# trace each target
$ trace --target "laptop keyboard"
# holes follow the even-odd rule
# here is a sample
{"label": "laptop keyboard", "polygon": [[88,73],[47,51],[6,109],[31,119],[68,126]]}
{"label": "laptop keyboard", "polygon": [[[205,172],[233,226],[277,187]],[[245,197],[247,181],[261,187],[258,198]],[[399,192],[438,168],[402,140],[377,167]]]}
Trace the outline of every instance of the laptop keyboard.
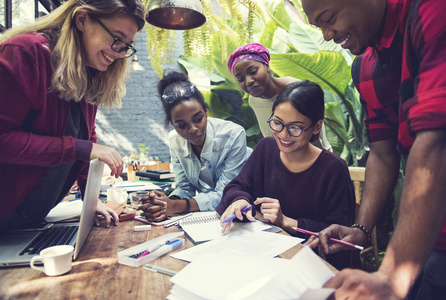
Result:
{"label": "laptop keyboard", "polygon": [[60,245],[64,245],[69,244],[72,239],[76,234],[79,227],[76,225],[72,226],[54,227],[47,230],[35,238],[19,255],[32,254],[38,254],[41,250],[51,246]]}

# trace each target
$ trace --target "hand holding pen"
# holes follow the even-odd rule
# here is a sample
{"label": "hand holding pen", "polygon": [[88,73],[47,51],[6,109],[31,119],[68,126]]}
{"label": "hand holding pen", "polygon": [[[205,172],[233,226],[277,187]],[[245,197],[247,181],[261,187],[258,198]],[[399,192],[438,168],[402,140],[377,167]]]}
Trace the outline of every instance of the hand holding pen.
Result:
{"label": "hand holding pen", "polygon": [[[351,243],[337,239],[333,238],[328,238],[330,241],[346,246],[360,250],[364,250],[364,247]],[[319,237],[319,233],[312,232],[301,228],[295,228],[295,230],[302,233],[311,235],[317,237]]]}
{"label": "hand holding pen", "polygon": [[223,232],[230,229],[231,228],[232,220],[236,218],[240,220],[244,219],[243,218],[243,213],[247,218],[248,220],[253,221],[255,220],[253,216],[252,215],[252,205],[247,201],[243,199],[239,199],[241,200],[237,200],[230,205],[226,210],[221,217],[221,221],[222,229]]}

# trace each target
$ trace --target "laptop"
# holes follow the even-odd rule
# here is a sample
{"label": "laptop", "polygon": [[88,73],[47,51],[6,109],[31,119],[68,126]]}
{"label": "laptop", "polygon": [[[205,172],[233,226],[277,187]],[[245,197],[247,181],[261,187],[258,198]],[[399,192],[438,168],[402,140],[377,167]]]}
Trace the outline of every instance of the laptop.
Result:
{"label": "laptop", "polygon": [[47,223],[45,227],[26,230],[6,232],[0,236],[0,268],[18,266],[28,266],[33,256],[38,255],[42,249],[55,245],[65,244],[74,246],[73,260],[77,258],[93,226],[96,209],[101,185],[104,163],[96,159],[90,161],[90,166],[88,176],[83,202],[81,217],[79,222],[55,223]]}

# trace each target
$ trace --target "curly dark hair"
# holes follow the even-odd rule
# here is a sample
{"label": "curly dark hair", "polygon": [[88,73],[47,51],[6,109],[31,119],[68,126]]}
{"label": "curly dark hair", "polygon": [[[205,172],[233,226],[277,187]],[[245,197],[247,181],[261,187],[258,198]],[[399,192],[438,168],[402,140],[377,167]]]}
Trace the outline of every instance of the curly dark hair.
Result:
{"label": "curly dark hair", "polygon": [[198,101],[206,112],[209,108],[209,105],[205,102],[203,96],[196,86],[194,86],[194,92],[191,96],[185,97],[181,96],[171,103],[168,103],[163,100],[162,95],[169,92],[178,91],[186,87],[193,86],[193,85],[185,74],[178,72],[173,71],[164,75],[162,79],[158,82],[158,93],[166,115],[165,122],[165,126],[167,129],[171,121],[171,113],[172,109],[180,103],[184,101],[188,101],[192,99]]}

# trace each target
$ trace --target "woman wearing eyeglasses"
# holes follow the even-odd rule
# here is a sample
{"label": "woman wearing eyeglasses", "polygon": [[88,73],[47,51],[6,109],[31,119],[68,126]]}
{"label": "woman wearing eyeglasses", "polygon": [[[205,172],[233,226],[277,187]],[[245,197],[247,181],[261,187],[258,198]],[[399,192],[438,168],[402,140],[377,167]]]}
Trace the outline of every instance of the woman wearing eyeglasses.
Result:
{"label": "woman wearing eyeglasses", "polygon": [[[268,49],[260,43],[251,43],[239,47],[229,56],[227,65],[229,70],[238,82],[240,89],[249,94],[249,104],[256,116],[259,124],[259,128],[264,138],[272,136],[271,131],[267,123],[263,122],[270,116],[271,108],[279,92],[286,86],[291,83],[299,80],[292,77],[273,77],[269,67],[270,55]],[[332,151],[332,148],[327,139],[323,122],[321,129],[318,135],[311,142],[318,147]]]}
{"label": "woman wearing eyeglasses", "polygon": [[[318,232],[334,223],[349,226],[353,224],[355,209],[354,190],[347,166],[344,160],[327,150],[314,146],[310,142],[320,131],[324,116],[324,94],[319,85],[308,81],[300,81],[289,84],[281,91],[273,104],[272,113],[268,121],[273,137],[264,138],[259,142],[239,175],[226,186],[220,204],[216,209],[223,220],[235,213],[238,219],[253,220],[255,215],[260,213],[260,217],[285,230],[292,235],[306,238],[310,237],[295,232],[297,227],[311,231]],[[346,252],[341,254],[329,256],[327,260],[338,268],[350,267],[350,253]],[[223,230],[229,229],[232,222],[222,223]],[[248,210],[242,214],[241,210],[251,204],[255,209]]]}
{"label": "woman wearing eyeglasses", "polygon": [[[32,226],[40,223],[51,209],[63,198],[77,179],[80,187],[84,192],[90,159],[99,158],[111,168],[111,175],[120,176],[123,168],[123,160],[116,150],[96,143],[95,118],[98,106],[108,108],[121,106],[121,99],[125,93],[124,79],[127,71],[127,59],[136,51],[131,45],[136,34],[144,25],[145,9],[140,0],[69,0],[49,14],[36,20],[33,24],[13,28],[0,35],[0,188],[1,194],[0,229]],[[118,216],[99,201],[97,212],[105,217],[107,227],[111,221],[110,216],[114,217],[114,223],[118,225]]]}
{"label": "woman wearing eyeglasses", "polygon": [[177,72],[171,72],[163,77],[158,85],[158,90],[166,116],[165,122],[166,128],[171,124],[174,128],[169,134],[168,138],[170,147],[171,162],[176,179],[176,189],[167,197],[164,193],[156,191],[151,193],[144,199],[141,208],[144,216],[150,221],[160,221],[175,213],[187,213],[193,211],[213,211],[220,202],[224,187],[239,173],[250,154],[252,149],[247,148],[245,131],[242,127],[230,121],[207,117],[207,113],[209,108],[200,92],[188,79],[184,74]]}

